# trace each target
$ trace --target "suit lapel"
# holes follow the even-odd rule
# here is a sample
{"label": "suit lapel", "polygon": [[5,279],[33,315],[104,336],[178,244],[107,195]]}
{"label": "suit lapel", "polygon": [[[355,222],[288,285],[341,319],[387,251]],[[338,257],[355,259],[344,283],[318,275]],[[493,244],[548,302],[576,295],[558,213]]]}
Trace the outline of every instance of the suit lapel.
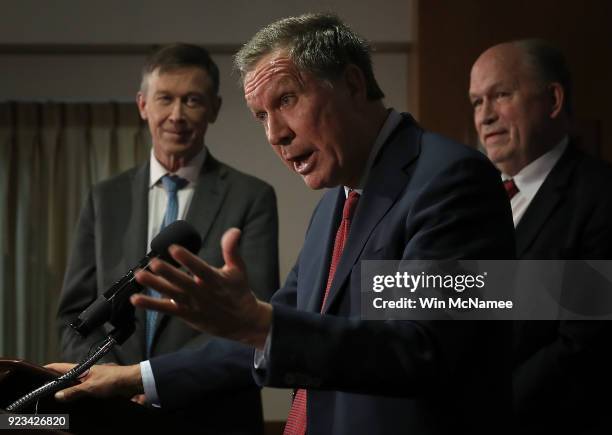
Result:
{"label": "suit lapel", "polygon": [[[227,189],[226,179],[227,171],[209,152],[207,156],[200,172],[190,205],[185,220],[194,226],[202,238],[203,244],[202,250],[204,249],[207,235],[219,211]],[[156,336],[162,331],[171,317],[161,313],[157,316],[156,323]],[[211,241],[214,243],[219,243],[219,241]]]}
{"label": "suit lapel", "polygon": [[409,181],[409,177],[404,168],[417,158],[420,151],[422,130],[415,126],[413,119],[404,119],[387,141],[376,160],[367,181],[353,218],[348,239],[337,269],[323,312],[327,312],[341,293],[345,283],[354,265],[358,260],[365,245],[378,223],[395,203]]}
{"label": "suit lapel", "polygon": [[[189,209],[185,219],[196,228],[205,244],[207,235],[219,211],[227,190],[227,184],[226,179],[227,171],[209,152],[202,167]],[[212,241],[217,244],[220,241]]]}
{"label": "suit lapel", "polygon": [[[298,308],[317,313],[321,312],[321,305],[327,282],[332,252],[336,233],[340,222],[345,196],[344,187],[338,187],[324,197],[319,207],[321,211],[320,214],[315,214],[317,220],[312,222],[309,232],[313,236],[308,238],[314,241],[315,246],[311,248],[305,246],[303,252],[310,253],[303,259],[300,267],[305,271],[308,278],[312,277],[312,281],[305,282],[305,287],[310,291],[298,292]],[[301,300],[302,296],[306,300]]]}
{"label": "suit lapel", "polygon": [[558,205],[564,197],[564,193],[570,181],[571,175],[575,168],[576,162],[573,157],[575,152],[570,144],[555,166],[553,168],[529,205],[522,218],[517,226],[515,235],[517,247],[517,254],[519,258],[523,256],[536,239],[542,228],[551,217]]}

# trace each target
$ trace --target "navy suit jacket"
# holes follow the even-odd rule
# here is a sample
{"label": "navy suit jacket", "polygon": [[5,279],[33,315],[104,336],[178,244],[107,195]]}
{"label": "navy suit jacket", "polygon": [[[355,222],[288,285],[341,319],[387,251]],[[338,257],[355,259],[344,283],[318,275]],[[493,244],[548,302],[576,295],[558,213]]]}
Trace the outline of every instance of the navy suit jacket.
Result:
{"label": "navy suit jacket", "polygon": [[[610,433],[612,425],[610,414],[611,400],[606,399],[612,390],[612,321],[531,321],[516,323],[515,330],[514,408],[517,414],[521,433],[591,434]],[[589,157],[578,151],[570,144],[542,185],[516,228],[517,255],[522,259],[562,259],[612,260],[612,169],[610,165]]]}
{"label": "navy suit jacket", "polygon": [[[262,385],[286,388],[308,387],[308,430],[310,434],[430,434],[504,432],[511,407],[510,326],[505,322],[438,322],[360,321],[360,259],[471,259],[514,258],[514,233],[510,208],[497,171],[484,156],[473,150],[421,129],[408,114],[383,146],[375,162],[354,215],[349,236],[322,317],[319,313],[327,276],[334,237],[339,223],[344,195],[343,187],[332,189],[325,194],[314,212],[301,253],[285,284],[273,297],[274,311],[270,353],[264,369],[254,371],[255,380]],[[205,353],[194,352],[182,358],[167,356],[153,360],[152,365],[163,404],[164,396],[179,399],[202,393],[211,369],[219,382],[231,382],[231,375],[217,372]],[[252,355],[244,361],[246,367],[253,367]],[[241,352],[239,345],[232,345],[235,352]],[[179,375],[187,371],[189,380]],[[237,367],[234,376],[239,376],[241,369]]]}
{"label": "navy suit jacket", "polygon": [[508,202],[497,172],[482,154],[421,129],[407,115],[384,146],[375,162],[354,215],[349,236],[321,316],[319,312],[327,278],[333,242],[345,196],[343,187],[332,189],[324,195],[313,215],[300,256],[283,287],[273,296],[274,314],[270,353],[266,368],[255,372],[257,382],[272,387],[308,388],[308,433],[313,434],[430,434],[502,432],[507,425],[510,408],[510,372],[509,368],[510,328],[507,322],[456,322],[360,321],[360,260],[427,259],[475,259],[514,258],[513,226]]}

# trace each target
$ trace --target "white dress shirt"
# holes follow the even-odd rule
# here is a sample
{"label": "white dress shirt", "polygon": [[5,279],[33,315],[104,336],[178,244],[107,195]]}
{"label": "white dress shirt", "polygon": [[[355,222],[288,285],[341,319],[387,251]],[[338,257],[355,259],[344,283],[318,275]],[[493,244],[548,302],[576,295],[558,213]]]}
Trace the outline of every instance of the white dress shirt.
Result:
{"label": "white dress shirt", "polygon": [[[174,173],[168,171],[155,157],[152,148],[150,158],[150,169],[148,203],[148,229],[147,252],[153,238],[159,233],[164,217],[167,205],[167,194],[161,182],[162,177],[168,174],[178,176],[188,181],[188,184],[177,192],[178,206],[177,219],[185,219],[189,208],[202,166],[207,155],[207,149],[204,145],[202,150],[188,162],[186,166],[180,168]],[[145,396],[148,403],[156,407],[160,406],[154,378],[149,360],[140,363],[140,367]]]}
{"label": "white dress shirt", "polygon": [[180,168],[174,173],[167,170],[156,158],[151,149],[150,162],[149,193],[148,200],[148,231],[147,252],[153,238],[158,234],[163,221],[167,205],[167,193],[164,188],[161,181],[162,177],[168,174],[172,175],[176,175],[188,181],[188,184],[177,192],[178,206],[177,220],[185,219],[191,201],[201,168],[205,160],[207,153],[206,146],[201,151],[188,162],[186,166]]}

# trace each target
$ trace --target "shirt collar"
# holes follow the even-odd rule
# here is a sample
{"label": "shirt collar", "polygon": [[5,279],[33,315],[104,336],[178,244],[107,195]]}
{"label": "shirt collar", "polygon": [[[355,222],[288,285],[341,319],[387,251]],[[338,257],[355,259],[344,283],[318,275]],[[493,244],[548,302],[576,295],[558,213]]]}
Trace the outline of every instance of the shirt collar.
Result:
{"label": "shirt collar", "polygon": [[519,191],[531,198],[537,191],[552,169],[558,161],[568,145],[569,141],[569,137],[565,136],[555,147],[527,165],[512,178],[505,174],[502,174],[502,179],[505,180],[511,178],[513,179]]}
{"label": "shirt collar", "polygon": [[402,120],[401,114],[394,109],[391,108],[385,121],[375,140],[367,160],[365,167],[366,169],[364,174],[361,178],[357,188],[354,189],[344,186],[345,194],[348,198],[349,191],[353,190],[361,195],[375,159],[383,145],[387,141],[391,134],[398,126]]}
{"label": "shirt collar", "polygon": [[[184,166],[180,168],[175,172],[171,173],[189,181],[189,185],[196,183],[203,164],[207,156],[208,152],[205,145],[200,152],[195,156]],[[163,176],[170,173],[157,159],[155,156],[152,147],[150,155],[150,173],[149,188],[151,188],[158,183]]]}

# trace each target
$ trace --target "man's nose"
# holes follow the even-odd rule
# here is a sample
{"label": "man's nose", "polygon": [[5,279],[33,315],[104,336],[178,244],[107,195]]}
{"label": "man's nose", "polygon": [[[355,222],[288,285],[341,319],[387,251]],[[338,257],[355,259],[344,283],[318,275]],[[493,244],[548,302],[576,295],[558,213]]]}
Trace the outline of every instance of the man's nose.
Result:
{"label": "man's nose", "polygon": [[174,122],[176,122],[180,121],[184,119],[184,113],[182,101],[178,100],[173,102],[171,109],[170,116],[170,120]]}
{"label": "man's nose", "polygon": [[288,125],[281,117],[275,116],[269,116],[267,122],[267,127],[266,131],[268,142],[272,145],[289,145],[295,137],[295,134]]}
{"label": "man's nose", "polygon": [[485,125],[489,125],[493,123],[497,120],[498,116],[493,103],[489,100],[485,100],[482,104],[481,109],[481,123]]}

